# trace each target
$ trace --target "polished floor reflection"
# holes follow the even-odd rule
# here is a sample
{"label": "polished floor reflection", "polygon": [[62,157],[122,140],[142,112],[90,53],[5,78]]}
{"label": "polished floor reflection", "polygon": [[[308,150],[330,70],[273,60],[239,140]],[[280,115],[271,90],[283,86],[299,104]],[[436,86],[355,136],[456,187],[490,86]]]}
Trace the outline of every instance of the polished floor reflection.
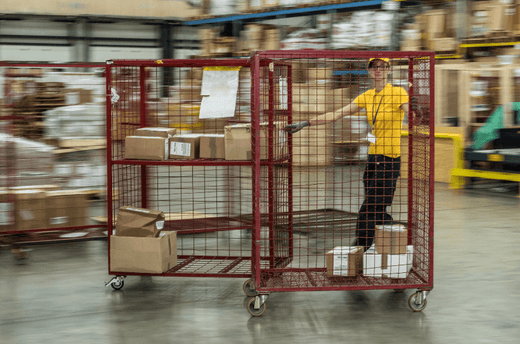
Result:
{"label": "polished floor reflection", "polygon": [[519,343],[520,331],[520,199],[509,195],[468,190],[454,191],[439,183],[435,196],[435,287],[428,297],[426,309],[420,313],[411,312],[407,300],[414,290],[397,293],[393,291],[357,291],[272,293],[267,301],[267,310],[262,317],[252,318],[246,310],[242,279],[127,277],[123,290],[115,291],[103,285],[110,277],[107,273],[107,241],[95,241],[47,245],[28,246],[28,259],[21,266],[6,247],[0,247],[0,344],[53,343],[300,343]]}

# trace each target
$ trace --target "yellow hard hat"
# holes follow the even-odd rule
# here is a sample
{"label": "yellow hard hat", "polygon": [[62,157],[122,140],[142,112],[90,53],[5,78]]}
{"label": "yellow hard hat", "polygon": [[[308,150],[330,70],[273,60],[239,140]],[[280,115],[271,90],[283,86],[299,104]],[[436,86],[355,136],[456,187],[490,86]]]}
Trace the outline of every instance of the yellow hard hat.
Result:
{"label": "yellow hard hat", "polygon": [[390,63],[390,59],[388,58],[370,58],[368,64],[369,66],[373,60],[381,60],[387,63]]}

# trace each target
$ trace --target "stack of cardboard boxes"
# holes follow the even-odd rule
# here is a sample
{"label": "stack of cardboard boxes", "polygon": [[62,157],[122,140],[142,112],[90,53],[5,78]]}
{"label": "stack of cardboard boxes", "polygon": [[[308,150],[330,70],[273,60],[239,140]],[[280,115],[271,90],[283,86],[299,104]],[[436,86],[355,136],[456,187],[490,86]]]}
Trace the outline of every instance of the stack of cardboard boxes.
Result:
{"label": "stack of cardboard boxes", "polygon": [[[251,124],[237,124],[224,126],[224,134],[176,134],[176,130],[172,128],[145,128],[137,129],[134,135],[125,137],[125,159],[150,160],[162,161],[170,159],[196,159],[200,158],[209,159],[242,160],[251,160],[252,155],[251,148]],[[286,154],[285,133],[282,128],[285,124],[277,122],[272,125],[272,143],[269,145],[269,123],[260,123],[260,159],[267,159],[270,145],[273,150],[273,158],[279,158],[282,154]]]}
{"label": "stack of cardboard boxes", "polygon": [[120,272],[149,273],[155,273],[159,274],[174,268],[177,264],[177,239],[176,232],[169,231],[163,231],[165,224],[165,217],[163,212],[154,210],[125,206],[119,209],[116,224],[116,234],[110,236],[110,270]]}
{"label": "stack of cardboard boxes", "polygon": [[59,190],[59,187],[55,185],[39,185],[41,186],[20,187],[16,187],[0,190],[0,229],[5,231],[10,230],[19,230],[40,229],[84,226],[88,224],[88,194],[74,191]]}
{"label": "stack of cardboard boxes", "polygon": [[333,277],[333,276],[354,277],[361,274],[370,277],[403,279],[407,277],[412,267],[413,261],[413,245],[407,245],[408,241],[408,233],[406,228],[401,225],[395,224],[393,225],[386,225],[376,226],[374,245],[373,244],[365,253],[363,247],[355,246],[336,247],[326,253],[326,261],[327,275]]}

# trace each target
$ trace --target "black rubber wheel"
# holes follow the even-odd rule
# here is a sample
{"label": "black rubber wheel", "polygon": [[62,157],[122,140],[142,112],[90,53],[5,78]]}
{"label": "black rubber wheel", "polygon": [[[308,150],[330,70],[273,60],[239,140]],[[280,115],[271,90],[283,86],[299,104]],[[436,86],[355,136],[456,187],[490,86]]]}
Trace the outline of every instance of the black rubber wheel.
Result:
{"label": "black rubber wheel", "polygon": [[243,286],[243,290],[246,296],[253,297],[254,297],[257,295],[257,291],[256,290],[253,286],[253,282],[252,279],[250,279],[246,281]]}
{"label": "black rubber wheel", "polygon": [[259,317],[259,316],[263,315],[266,309],[266,304],[265,302],[261,305],[259,309],[255,309],[254,307],[255,301],[256,298],[254,296],[248,303],[247,309],[250,314],[255,317]]}
{"label": "black rubber wheel", "polygon": [[411,295],[408,301],[409,307],[415,312],[420,312],[425,309],[427,305],[427,301],[426,298],[424,299],[422,304],[418,304],[415,302],[416,298],[420,295],[419,294],[418,292]]}
{"label": "black rubber wheel", "polygon": [[117,280],[111,284],[111,287],[115,290],[119,290],[123,288],[124,284],[124,280],[122,279],[117,278]]}

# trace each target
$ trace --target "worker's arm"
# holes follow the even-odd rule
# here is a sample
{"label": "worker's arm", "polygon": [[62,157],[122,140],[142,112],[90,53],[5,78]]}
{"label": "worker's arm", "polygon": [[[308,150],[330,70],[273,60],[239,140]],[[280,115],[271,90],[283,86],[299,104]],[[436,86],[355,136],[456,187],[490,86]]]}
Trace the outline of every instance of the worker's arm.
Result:
{"label": "worker's arm", "polygon": [[358,112],[360,109],[356,103],[353,102],[348,105],[340,109],[330,112],[326,113],[322,115],[309,120],[310,121],[297,122],[290,125],[286,126],[285,130],[291,133],[295,133],[307,126],[311,126],[322,125],[340,119]]}

